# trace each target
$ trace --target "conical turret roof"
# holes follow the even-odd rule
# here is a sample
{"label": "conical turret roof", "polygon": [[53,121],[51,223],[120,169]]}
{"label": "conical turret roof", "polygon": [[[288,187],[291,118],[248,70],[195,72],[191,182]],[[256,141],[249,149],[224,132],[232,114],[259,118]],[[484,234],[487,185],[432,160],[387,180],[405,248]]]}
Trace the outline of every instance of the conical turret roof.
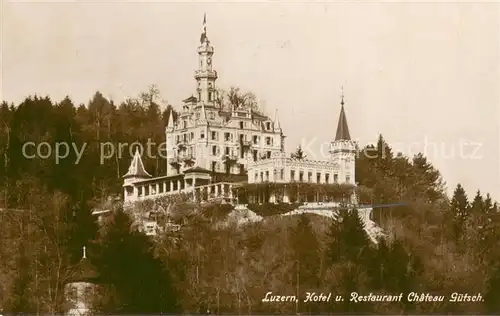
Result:
{"label": "conical turret roof", "polygon": [[86,256],[86,251],[84,246],[83,249],[83,256],[79,263],[71,268],[71,274],[66,283],[86,282],[93,283],[97,283],[100,276],[95,266],[92,265],[90,261]]}
{"label": "conical turret roof", "polygon": [[338,123],[335,140],[337,141],[340,140],[351,140],[348,126],[344,108],[344,103],[342,98],[341,106],[341,110],[339,118]]}
{"label": "conical turret roof", "polygon": [[124,178],[135,177],[148,178],[152,177],[145,169],[138,148],[136,148],[136,150],[128,171],[124,176]]}

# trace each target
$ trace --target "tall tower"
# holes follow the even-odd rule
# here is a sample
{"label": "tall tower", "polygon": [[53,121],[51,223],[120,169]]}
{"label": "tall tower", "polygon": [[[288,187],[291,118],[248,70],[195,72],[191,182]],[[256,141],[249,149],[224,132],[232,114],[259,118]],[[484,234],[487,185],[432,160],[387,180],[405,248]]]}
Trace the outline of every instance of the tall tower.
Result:
{"label": "tall tower", "polygon": [[338,183],[344,183],[355,184],[355,164],[356,146],[356,142],[351,140],[348,126],[344,106],[344,96],[342,90],[341,101],[341,108],[336,134],[335,140],[331,142],[330,150],[331,158],[334,162],[338,163],[340,167],[340,171],[338,175]]}
{"label": "tall tower", "polygon": [[173,110],[171,110],[169,114],[167,125],[165,129],[166,140],[165,147],[167,161],[166,176],[171,176],[177,174],[177,170],[174,167],[172,161],[174,159],[176,159],[174,149],[175,144],[174,141],[174,129]]}
{"label": "tall tower", "polygon": [[197,50],[199,55],[198,68],[195,72],[195,78],[197,83],[198,105],[203,104],[207,106],[214,106],[216,97],[215,82],[217,78],[217,72],[212,67],[212,58],[214,53],[214,49],[211,45],[207,35],[206,26],[206,13],[203,22],[203,28],[200,40],[200,45]]}

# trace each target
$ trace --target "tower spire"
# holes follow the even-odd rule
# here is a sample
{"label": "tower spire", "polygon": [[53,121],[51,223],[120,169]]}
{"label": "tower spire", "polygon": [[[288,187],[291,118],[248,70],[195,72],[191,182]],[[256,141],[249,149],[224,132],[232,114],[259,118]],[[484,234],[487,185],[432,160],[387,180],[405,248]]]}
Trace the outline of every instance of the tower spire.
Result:
{"label": "tower spire", "polygon": [[338,122],[338,126],[337,128],[335,140],[350,140],[350,135],[346,117],[344,107],[344,99],[343,86],[341,89],[341,110]]}
{"label": "tower spire", "polygon": [[344,103],[344,90],[342,85],[341,87],[341,104],[343,107]]}
{"label": "tower spire", "polygon": [[202,33],[200,39],[200,43],[204,44],[203,43],[203,42],[208,41],[206,26],[206,13],[204,13],[204,16],[202,28]]}
{"label": "tower spire", "polygon": [[275,109],[274,122],[275,129],[280,130],[278,129],[282,129],[281,128],[278,116],[278,109]]}

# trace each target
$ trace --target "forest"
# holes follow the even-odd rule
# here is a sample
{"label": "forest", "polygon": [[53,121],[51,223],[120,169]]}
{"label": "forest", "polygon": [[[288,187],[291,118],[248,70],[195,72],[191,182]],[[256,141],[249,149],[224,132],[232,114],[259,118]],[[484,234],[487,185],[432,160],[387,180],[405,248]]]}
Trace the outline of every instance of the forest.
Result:
{"label": "forest", "polygon": [[[104,282],[95,298],[94,311],[102,314],[189,313],[235,314],[440,313],[467,314],[500,312],[500,216],[498,204],[484,191],[468,198],[462,185],[457,184],[452,196],[447,196],[444,178],[422,153],[410,158],[393,151],[381,134],[376,144],[363,145],[356,161],[356,183],[370,190],[370,201],[377,204],[405,201],[406,205],[388,209],[373,209],[372,217],[386,234],[376,245],[370,241],[355,210],[343,213],[338,221],[311,214],[280,218],[280,208],[274,205],[259,205],[265,220],[244,226],[218,225],[230,210],[224,205],[195,205],[180,198],[169,200],[176,216],[184,218],[184,225],[179,232],[166,232],[153,239],[133,229],[130,215],[118,209],[104,226],[98,226],[91,214],[92,209],[121,191],[122,177],[126,172],[132,156],[126,155],[101,161],[99,143],[163,142],[169,116],[177,117],[177,111],[170,105],[162,109],[155,100],[156,90],[150,89],[138,97],[117,104],[98,92],[85,104],[77,105],[68,97],[58,102],[48,97],[30,96],[18,104],[3,102],[0,106],[0,293],[0,313],[60,314],[65,311],[64,285],[71,276],[72,267],[82,259],[82,246],[87,246],[89,257]],[[78,147],[87,146],[79,162],[74,151],[61,160],[26,157],[21,151],[27,142],[71,143]],[[363,295],[403,295],[401,302],[353,302],[348,299],[353,291]],[[166,163],[162,157],[144,157],[145,168],[155,177],[165,174]],[[343,295],[344,301],[302,302],[308,292]],[[446,300],[434,302],[411,302],[406,297],[411,292],[445,296]],[[264,298],[269,291],[277,295],[299,295],[299,302],[264,302]],[[479,301],[452,302],[448,299],[453,293],[482,294]],[[225,102],[246,102],[250,97],[233,90]],[[364,150],[379,154],[363,155]]]}

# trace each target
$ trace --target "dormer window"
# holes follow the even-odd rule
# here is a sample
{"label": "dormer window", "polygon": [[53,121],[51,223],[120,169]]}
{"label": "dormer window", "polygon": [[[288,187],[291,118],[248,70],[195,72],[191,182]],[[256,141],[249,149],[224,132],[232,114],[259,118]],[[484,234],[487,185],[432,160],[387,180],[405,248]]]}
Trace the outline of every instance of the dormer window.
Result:
{"label": "dormer window", "polygon": [[266,129],[269,130],[271,129],[271,124],[272,123],[268,122],[266,124]]}

